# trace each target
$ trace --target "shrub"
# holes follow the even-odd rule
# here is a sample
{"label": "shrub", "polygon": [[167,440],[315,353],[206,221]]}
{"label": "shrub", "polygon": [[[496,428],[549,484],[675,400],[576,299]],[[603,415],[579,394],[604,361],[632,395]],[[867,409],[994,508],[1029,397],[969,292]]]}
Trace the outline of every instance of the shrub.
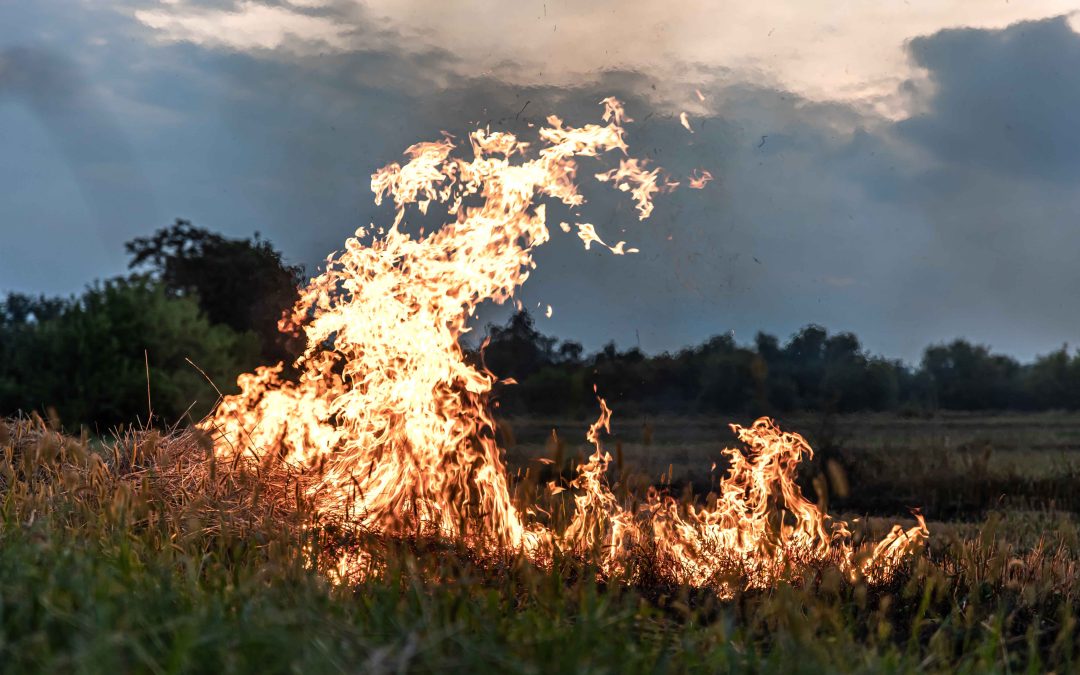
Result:
{"label": "shrub", "polygon": [[27,301],[23,296],[11,296],[0,305],[0,356],[0,411],[7,413],[55,408],[61,420],[69,426],[89,425],[101,428],[148,418],[148,392],[155,417],[169,425],[188,415],[198,419],[216,402],[217,392],[193,364],[199,366],[218,387],[230,387],[238,374],[258,364],[259,341],[252,333],[238,333],[226,326],[210,324],[193,298],[168,297],[160,284],[142,276],[108,281],[91,286],[80,298],[66,301],[53,313],[40,318],[33,308],[28,312],[15,311]]}

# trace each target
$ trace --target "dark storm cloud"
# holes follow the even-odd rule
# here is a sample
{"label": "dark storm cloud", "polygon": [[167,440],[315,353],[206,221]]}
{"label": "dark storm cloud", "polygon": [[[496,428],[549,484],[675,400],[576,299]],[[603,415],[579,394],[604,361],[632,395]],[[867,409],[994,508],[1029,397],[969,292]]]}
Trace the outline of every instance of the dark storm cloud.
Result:
{"label": "dark storm cloud", "polygon": [[923,271],[905,290],[913,302],[911,312],[939,330],[981,336],[1001,347],[1028,354],[1080,339],[1079,303],[1073,291],[1080,282],[1080,269],[1075,264],[1075,252],[1080,249],[1080,196],[1073,187],[1080,171],[1080,129],[1073,120],[1080,103],[1080,38],[1063,18],[1017,24],[999,31],[963,29],[943,31],[909,42],[912,62],[927,70],[929,86],[921,94],[922,113],[895,125],[897,140],[926,154],[926,162],[912,161],[887,198],[906,205],[913,218],[925,218],[928,233],[921,254]]}
{"label": "dark storm cloud", "polygon": [[1080,178],[1080,125],[1075,121],[1080,102],[1080,37],[1063,17],[1041,21],[1020,23],[999,31],[967,29],[945,31],[912,40],[908,49],[915,64],[929,71],[932,90],[926,100],[926,111],[898,125],[901,136],[927,149],[939,160],[950,165],[965,164],[968,168],[999,172],[1021,180],[1042,179],[1066,183]]}

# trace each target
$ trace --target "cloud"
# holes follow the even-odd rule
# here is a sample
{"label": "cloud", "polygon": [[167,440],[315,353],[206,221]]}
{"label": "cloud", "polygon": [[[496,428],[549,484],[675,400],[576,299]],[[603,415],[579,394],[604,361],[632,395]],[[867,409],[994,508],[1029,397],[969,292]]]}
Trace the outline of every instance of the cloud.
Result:
{"label": "cloud", "polygon": [[760,85],[780,87],[812,100],[848,99],[898,114],[906,103],[895,87],[908,76],[903,43],[911,36],[930,33],[948,25],[999,29],[1017,21],[1054,15],[1076,9],[1072,0],[1031,0],[1021,3],[987,3],[982,0],[908,0],[903,3],[853,3],[838,12],[830,0],[801,0],[783,3],[740,3],[686,0],[676,5],[648,0],[603,0],[585,3],[561,1],[492,3],[480,0],[449,3],[442,0],[171,0],[154,8],[135,11],[135,16],[154,29],[158,39],[249,51],[278,48],[297,53],[381,49],[390,45],[376,41],[381,30],[396,36],[399,51],[434,50],[456,54],[460,75],[493,77],[520,85],[569,85],[608,70],[641,71],[657,79],[660,93],[693,103],[692,87],[708,82],[708,73],[722,67]]}
{"label": "cloud", "polygon": [[924,111],[897,125],[903,138],[924,148],[943,164],[995,172],[1020,180],[1038,179],[1072,183],[1080,176],[1080,127],[1075,120],[1080,104],[1080,38],[1065,16],[1041,21],[1019,23],[998,32],[968,29],[946,30],[910,41],[909,50],[914,63],[930,73]]}
{"label": "cloud", "polygon": [[921,271],[901,291],[912,305],[903,312],[915,316],[939,333],[980,335],[1002,348],[1029,355],[1075,339],[1080,330],[1078,301],[1071,289],[1080,284],[1080,270],[1070,261],[1080,244],[1080,226],[1073,215],[1080,210],[1080,197],[1073,188],[1080,165],[1080,136],[1071,118],[1080,103],[1080,86],[1071,75],[1080,65],[1080,37],[1064,17],[1018,24],[998,31],[946,30],[910,41],[913,62],[926,69],[928,85],[916,94],[922,113],[897,123],[891,131],[901,147],[918,152],[905,160],[906,168],[883,198],[908,210],[913,224],[925,220],[917,265]]}
{"label": "cloud", "polygon": [[[598,72],[574,87],[514,84],[493,76],[453,77],[453,66],[435,56],[424,62],[405,48],[293,58],[275,63],[238,54],[217,64],[218,72],[244,85],[246,99],[225,109],[238,127],[253,118],[282,90],[305,91],[280,105],[277,115],[245,129],[255,145],[275,148],[281,169],[275,193],[264,198],[288,247],[310,261],[337,244],[355,222],[381,217],[369,207],[363,177],[415,140],[435,138],[442,129],[459,134],[477,124],[522,131],[551,111],[574,121],[594,119],[597,99],[610,93],[624,98],[635,120],[630,132],[631,148],[681,176],[698,167],[710,170],[719,180],[703,193],[684,192],[661,199],[653,220],[637,225],[630,204],[596,186],[589,187],[590,217],[605,238],[625,239],[643,254],[624,258],[583,253],[573,237],[559,238],[539,253],[540,266],[523,293],[527,304],[552,303],[557,311],[544,328],[595,345],[612,337],[653,350],[673,347],[731,329],[743,340],[760,328],[786,335],[809,321],[855,331],[877,350],[914,359],[929,341],[971,334],[1023,355],[1051,348],[1080,330],[1070,290],[1080,281],[1066,259],[1080,244],[1068,217],[1080,204],[1056,179],[1069,165],[1046,165],[1030,147],[1014,151],[1033,164],[1016,167],[979,154],[970,155],[932,137],[979,132],[985,146],[1008,145],[990,123],[973,120],[971,111],[954,101],[994,95],[1001,79],[971,74],[973,58],[943,56],[961,33],[986,44],[980,57],[1021,72],[1022,56],[1050,35],[1031,26],[1000,31],[945,31],[911,42],[912,57],[933,86],[912,92],[921,116],[897,123],[842,101],[821,103],[780,88],[731,81],[731,73],[698,71],[709,93],[708,107],[695,112],[695,135],[686,134],[675,112],[656,102],[653,92],[665,85],[645,71]],[[1028,86],[1026,96],[1044,102],[1042,110],[1069,109],[1070,93],[1051,77]],[[1076,36],[1063,18],[1047,22],[1065,55]],[[309,223],[308,229],[289,231],[283,221]],[[1020,105],[1012,117],[1023,120],[1030,113]]]}
{"label": "cloud", "polygon": [[313,15],[306,13],[315,3],[299,3],[294,6],[269,4],[245,0],[241,2],[216,3],[209,5],[202,3],[173,3],[153,9],[137,9],[134,13],[135,18],[158,33],[165,41],[190,42],[210,47],[225,47],[241,50],[262,50],[328,47],[341,49],[348,43],[348,35],[351,29],[334,21],[332,17]]}
{"label": "cloud", "polygon": [[[1054,76],[1028,77],[1021,101],[1001,98],[1001,83],[1019,86],[1024,63],[1048,67],[1052,56],[1036,57],[1040,42],[1062,51],[1061,65],[1071,64],[1074,35],[1064,18],[1010,29],[939,31],[909,43],[912,67],[893,70],[890,81],[911,83],[892,92],[919,114],[903,121],[877,112],[842,86],[831,100],[811,81],[788,87],[709,52],[694,62],[661,58],[634,44],[605,67],[592,51],[614,39],[604,34],[548,43],[511,23],[523,10],[517,6],[470,29],[458,19],[441,29],[425,3],[359,6],[350,1],[178,1],[156,5],[161,24],[137,20],[93,24],[107,58],[85,49],[72,67],[93,101],[110,101],[104,127],[66,126],[79,149],[122,129],[143,180],[156,196],[160,218],[132,217],[124,208],[131,191],[112,183],[96,183],[93,196],[123,226],[109,234],[119,260],[96,267],[101,276],[122,271],[121,242],[181,216],[233,235],[262,231],[292,259],[314,266],[362,224],[384,222],[388,214],[373,207],[367,185],[371,170],[399,158],[404,147],[447,131],[460,136],[478,125],[527,133],[550,112],[576,123],[597,120],[599,98],[613,94],[627,101],[631,150],[680,177],[705,168],[717,178],[705,188],[660,197],[653,219],[639,224],[631,201],[600,184],[587,184],[586,219],[602,238],[642,249],[633,257],[583,250],[579,240],[556,229],[521,297],[526,306],[554,305],[554,316],[539,320],[543,330],[596,345],[610,339],[656,352],[731,331],[748,341],[759,328],[785,336],[810,321],[855,332],[876,351],[912,358],[929,342],[966,334],[1023,355],[1054,347],[1080,332],[1076,266],[1068,260],[1080,244],[1072,217],[1080,208],[1067,179],[1073,160],[1040,153],[1038,132],[1017,146],[994,127],[1003,119],[1062,125],[1055,111],[1071,109],[1071,85]],[[7,218],[22,224],[8,250],[32,251],[50,243],[35,228],[48,211],[3,193]],[[22,104],[41,96],[63,109],[65,89],[31,73],[24,58],[21,84],[0,73]],[[25,287],[36,268],[12,255],[14,264],[0,270],[0,287]],[[533,78],[525,67],[546,43],[561,77]],[[600,12],[552,3],[548,11],[588,14],[579,31],[603,24]],[[51,166],[29,146],[20,157],[40,176],[51,175]],[[291,32],[280,21],[294,14],[316,21]],[[966,102],[997,95],[995,103],[973,113]],[[678,120],[679,110],[690,112],[695,133],[690,135]],[[269,17],[267,26],[228,24],[258,16]],[[63,283],[75,289],[88,279],[84,270]],[[303,27],[332,25],[331,38]],[[521,42],[520,54],[507,47],[511,36]],[[784,49],[813,42],[784,39]],[[638,30],[618,21],[616,32]],[[584,52],[558,50],[582,43]],[[981,73],[976,57],[994,69]]]}

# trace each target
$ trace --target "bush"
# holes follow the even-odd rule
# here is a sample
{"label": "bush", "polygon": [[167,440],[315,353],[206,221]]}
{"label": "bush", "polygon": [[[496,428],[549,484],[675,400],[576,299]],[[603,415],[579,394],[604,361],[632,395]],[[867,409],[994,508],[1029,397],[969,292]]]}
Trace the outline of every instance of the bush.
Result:
{"label": "bush", "polygon": [[[32,301],[23,296],[9,296],[0,306],[0,413],[42,411],[51,406],[67,426],[90,425],[98,428],[148,419],[147,383],[155,417],[171,425],[188,415],[196,419],[207,413],[218,397],[216,390],[188,360],[203,370],[220,387],[230,387],[238,374],[258,364],[259,343],[256,336],[209,323],[193,298],[168,297],[160,284],[142,276],[109,281],[91,286],[80,298],[64,301]],[[53,312],[46,311],[45,303],[52,303]]]}

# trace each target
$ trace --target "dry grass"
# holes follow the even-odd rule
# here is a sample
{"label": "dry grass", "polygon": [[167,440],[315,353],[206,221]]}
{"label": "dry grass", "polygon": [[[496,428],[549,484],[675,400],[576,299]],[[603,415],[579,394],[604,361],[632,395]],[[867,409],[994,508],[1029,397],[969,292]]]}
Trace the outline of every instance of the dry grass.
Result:
{"label": "dry grass", "polygon": [[210,437],[198,428],[188,428],[165,435],[155,430],[129,430],[108,444],[94,444],[87,438],[73,438],[56,431],[37,416],[29,419],[0,420],[0,485],[8,515],[28,524],[47,513],[55,523],[79,529],[92,523],[154,533],[171,541],[206,540],[224,536],[245,538],[258,533],[297,529],[308,515],[300,488],[306,477],[278,465],[252,468],[247,465],[223,465],[214,458]]}
{"label": "dry grass", "polygon": [[[434,540],[376,541],[320,517],[301,496],[311,476],[281,468],[221,465],[213,459],[207,438],[198,431],[132,431],[109,443],[64,437],[39,419],[0,421],[0,661],[19,671],[211,672],[440,671],[450,670],[644,672],[696,670],[822,672],[1072,670],[1080,654],[1074,638],[1080,595],[1076,525],[1071,514],[1046,509],[1001,511],[982,523],[933,524],[930,550],[890,585],[879,589],[850,583],[829,564],[766,592],[748,592],[724,602],[711,593],[668,583],[655,561],[641,560],[634,577],[607,584],[580,561],[568,559],[541,570],[514,556],[485,556]],[[330,562],[343,549],[359,545],[380,553],[383,575],[343,586],[327,583]]]}

